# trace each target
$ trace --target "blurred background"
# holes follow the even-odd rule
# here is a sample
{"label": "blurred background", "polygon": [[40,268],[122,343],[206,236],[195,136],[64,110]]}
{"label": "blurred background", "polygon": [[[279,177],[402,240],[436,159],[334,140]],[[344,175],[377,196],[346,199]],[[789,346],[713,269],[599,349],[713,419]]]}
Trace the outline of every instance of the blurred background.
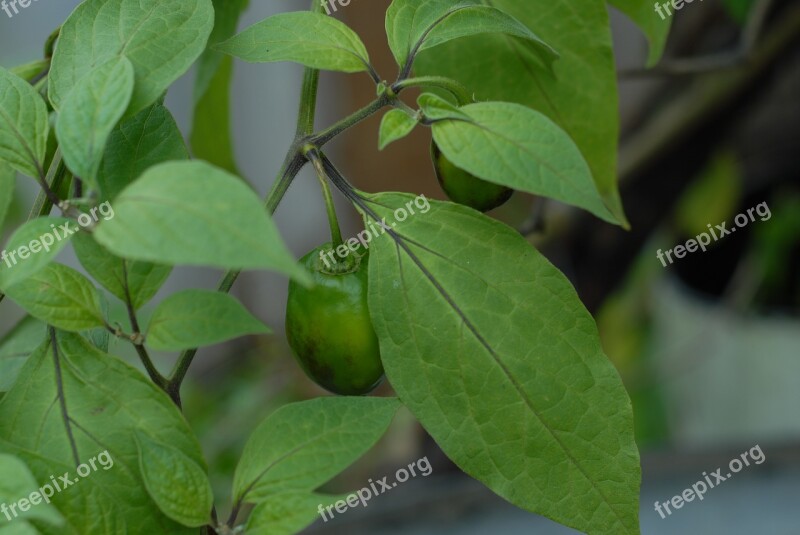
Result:
{"label": "blurred background", "polygon": [[[653,72],[641,72],[648,48],[639,30],[620,13],[610,9],[618,66],[622,132],[619,170],[623,202],[633,229],[629,233],[562,205],[519,194],[492,215],[518,229],[573,281],[584,303],[598,321],[606,352],[616,365],[633,400],[643,471],[641,522],[644,534],[800,534],[800,187],[800,3],[789,0],[710,0],[692,3],[676,13],[665,59]],[[286,402],[324,394],[296,367],[282,332],[287,280],[268,273],[246,273],[233,291],[276,334],[200,350],[184,398],[187,418],[200,437],[210,464],[220,513],[228,509],[232,472],[249,432],[274,408]],[[314,534],[563,534],[576,532],[510,506],[453,467],[407,412],[401,412],[388,434],[368,456],[324,489],[334,493],[360,488],[426,455],[434,472],[428,477],[417,477],[369,503],[307,530]],[[290,64],[235,64],[232,117],[237,165],[255,190],[267,192],[293,135],[302,69]],[[368,191],[408,191],[442,199],[429,159],[430,132],[424,129],[379,153],[377,148],[378,116],[334,142],[328,152],[354,184]],[[39,0],[10,19],[0,12],[0,65],[6,68],[40,58],[44,41],[78,4],[78,0]],[[330,237],[317,181],[306,169],[298,178],[275,216],[286,242],[298,257]],[[382,24],[388,0],[353,0],[335,15],[350,24],[365,41],[378,71],[387,79],[395,75]],[[370,101],[375,93],[368,76],[322,74],[317,124],[324,127]],[[21,321],[23,313],[7,300],[0,303],[0,387],[12,377],[24,354],[42,338],[42,325]],[[654,501],[664,502],[757,444],[767,461],[751,466],[663,520],[654,509]],[[744,227],[708,247],[665,266],[656,256],[723,222],[732,227],[735,216],[759,205],[769,207]],[[155,302],[183,288],[214,288],[220,275],[216,270],[177,268]],[[191,127],[193,71],[171,88],[166,102],[187,137]],[[2,229],[3,241],[25,218],[36,193],[33,181],[19,177],[11,214]],[[240,29],[278,12],[307,8],[307,0],[252,1]],[[338,199],[345,237],[358,233],[360,221],[343,200]],[[29,343],[2,343],[11,329],[27,331]],[[126,346],[111,339],[110,352],[135,361]],[[109,299],[110,314],[124,324],[124,311]],[[158,366],[168,371],[175,356],[159,355]],[[79,269],[70,249],[59,260]],[[378,393],[392,393],[387,384]]]}

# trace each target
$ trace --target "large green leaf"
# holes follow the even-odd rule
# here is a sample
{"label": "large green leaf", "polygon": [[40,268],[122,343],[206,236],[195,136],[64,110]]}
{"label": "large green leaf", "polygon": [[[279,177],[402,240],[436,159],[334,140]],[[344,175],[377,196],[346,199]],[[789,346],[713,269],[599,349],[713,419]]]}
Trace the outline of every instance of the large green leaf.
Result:
{"label": "large green leaf", "polygon": [[544,115],[522,105],[510,103],[488,102],[468,105],[458,111],[466,116],[466,120],[459,115],[454,120],[439,120],[433,124],[433,138],[443,154],[457,166],[480,178],[515,189],[549,197],[587,209],[608,222],[618,222],[603,203],[587,165],[580,152],[571,139],[554,123]]}
{"label": "large green leaf", "polygon": [[0,402],[0,433],[11,445],[0,442],[0,451],[12,446],[12,452],[28,464],[37,481],[48,482],[51,475],[69,474],[74,479],[76,462],[87,463],[107,450],[108,456],[95,463],[96,470],[52,498],[53,503],[66,517],[67,525],[56,533],[70,535],[98,534],[129,535],[134,533],[191,534],[197,531],[185,528],[161,514],[147,492],[140,470],[140,456],[135,437],[143,435],[160,444],[168,444],[205,470],[201,450],[187,423],[167,395],[156,387],[138,371],[114,357],[94,348],[78,335],[58,332],[58,353],[54,353],[49,341],[33,354],[23,370],[16,385]]}
{"label": "large green leaf", "polygon": [[127,302],[129,297],[135,310],[140,308],[154,297],[172,271],[171,267],[142,261],[126,260],[114,255],[97,243],[91,235],[84,233],[80,233],[74,237],[72,242],[77,256],[85,270],[100,284],[123,302]]}
{"label": "large green leaf", "polygon": [[5,289],[33,275],[53,260],[69,241],[73,232],[77,230],[77,226],[68,219],[60,218],[40,217],[27,222],[15,231],[7,243],[3,252],[7,255],[0,258],[0,289]]}
{"label": "large green leaf", "polygon": [[47,109],[43,100],[30,84],[0,66],[0,161],[8,162],[15,169],[32,177],[43,175],[43,170],[49,126]]}
{"label": "large green leaf", "polygon": [[269,332],[269,328],[247,311],[239,301],[230,295],[218,292],[202,290],[187,290],[171,296],[160,303],[151,317],[147,330],[146,339],[149,346],[159,350],[174,351],[211,345],[249,334],[264,334]]}
{"label": "large green leaf", "polygon": [[310,491],[325,483],[353,463],[375,444],[387,429],[400,405],[396,398],[356,397],[320,397],[312,400],[284,405],[269,416],[254,432],[248,441],[235,474],[234,485],[234,500],[238,503],[259,503],[272,494],[287,491]]}
{"label": "large green leaf", "polygon": [[207,47],[196,63],[197,73],[194,86],[194,99],[196,103],[208,91],[213,79],[219,71],[222,61],[226,55],[214,49],[215,45],[228,39],[235,34],[240,18],[249,5],[249,0],[212,0],[215,13],[214,26],[208,41]]}
{"label": "large green leaf", "polygon": [[56,124],[56,131],[66,164],[74,174],[94,186],[97,173],[109,135],[125,112],[132,96],[134,84],[134,73],[132,64],[125,56],[119,56],[111,59],[87,73],[75,86],[66,98]]}
{"label": "large green leaf", "polygon": [[173,160],[186,160],[189,156],[184,141],[176,123],[169,110],[157,102],[118,125],[110,135],[99,171],[97,181],[104,199],[113,201],[120,192],[153,165]]}
{"label": "large green leaf", "polygon": [[203,162],[167,162],[152,167],[118,196],[114,203],[115,217],[98,225],[94,233],[98,242],[114,254],[127,258],[173,265],[180,264],[213,266],[228,269],[272,269],[289,275],[303,282],[308,282],[308,276],[295,261],[282,241],[274,223],[253,191],[237,177]]}
{"label": "large green leaf", "polygon": [[610,4],[624,13],[635,22],[646,36],[649,43],[649,50],[647,62],[648,67],[655,65],[662,56],[671,25],[672,16],[659,16],[654,8],[654,2],[650,0],[608,0]]}
{"label": "large green leaf", "polygon": [[440,75],[456,79],[466,86],[478,101],[503,101],[520,103],[542,112],[564,129],[580,149],[591,170],[594,179],[607,207],[621,221],[625,221],[617,186],[617,150],[619,130],[618,99],[615,68],[607,9],[604,3],[591,0],[482,0],[483,4],[497,7],[524,23],[559,53],[560,58],[552,64],[552,73],[540,67],[540,61],[517,40],[504,35],[488,35],[472,36],[422,52],[416,63],[419,74]]}
{"label": "large green leaf", "polygon": [[450,0],[394,0],[387,11],[385,24],[390,47],[398,63],[402,67],[419,52],[462,37],[491,33],[501,33],[528,41],[533,45],[532,49],[541,59],[543,64],[547,66],[557,57],[557,53],[523,24],[507,14],[491,6],[478,3],[474,0],[454,2]]}
{"label": "large green leaf", "polygon": [[345,500],[347,496],[332,496],[300,491],[291,491],[272,495],[255,507],[249,516],[245,531],[246,535],[294,535],[300,532],[313,523],[319,516],[318,509],[320,505],[326,506],[340,500]]}
{"label": "large green leaf", "polygon": [[59,111],[71,90],[95,67],[114,57],[125,55],[133,65],[135,73],[135,86],[128,111],[132,115],[152,103],[180,76],[185,72],[203,51],[213,26],[214,14],[211,0],[87,0],[79,5],[62,26],[53,58],[49,78],[48,95],[55,108]]}
{"label": "large green leaf", "polygon": [[154,441],[144,433],[136,433],[135,437],[140,457],[140,469],[147,490],[151,497],[165,515],[185,526],[198,527],[211,523],[211,511],[213,507],[213,494],[206,470],[194,460],[175,447]]}
{"label": "large green leaf", "polygon": [[216,46],[217,50],[232,55],[249,62],[296,62],[312,68],[352,73],[368,70],[369,58],[366,48],[356,33],[343,23],[326,15],[305,11],[279,14],[269,17]]}
{"label": "large green leaf", "polygon": [[50,263],[30,277],[6,289],[6,294],[32,316],[58,328],[75,332],[105,325],[101,309],[99,293],[88,279],[73,269],[60,264]]}
{"label": "large green leaf", "polygon": [[41,532],[39,531],[26,521],[17,521],[12,524],[4,525],[0,524],[0,535],[41,535]]}
{"label": "large green leaf", "polygon": [[41,343],[45,339],[46,327],[44,323],[30,316],[27,316],[15,325],[13,329],[0,339],[0,392],[7,392],[15,383],[19,372],[30,355]]}
{"label": "large green leaf", "polygon": [[192,130],[190,138],[193,153],[197,157],[235,174],[239,175],[235,162],[230,121],[230,90],[233,68],[233,59],[210,47],[229,38],[235,33],[239,17],[248,5],[248,0],[213,0],[215,12],[215,25],[209,41],[209,46],[197,62],[197,74],[194,87],[194,108]]}
{"label": "large green leaf", "polygon": [[190,141],[193,153],[197,158],[202,159],[227,171],[235,174],[239,173],[235,160],[231,129],[230,110],[230,87],[233,68],[233,59],[227,56],[222,59],[219,69],[211,80],[206,91],[196,103],[194,113]]}
{"label": "large green leaf", "polygon": [[[603,353],[595,324],[566,278],[514,230],[471,209],[450,203],[432,202],[429,213],[418,214],[371,244],[369,304],[387,376],[402,400],[457,466],[515,505],[591,534],[638,534],[639,455],[634,441],[631,405],[618,373]],[[392,220],[393,211],[413,201],[413,195],[388,193],[368,196],[362,207],[373,218]]]}
{"label": "large green leaf", "polygon": [[[13,526],[26,520],[38,520],[57,526],[63,525],[64,519],[52,504],[45,502],[39,490],[40,486],[24,462],[15,456],[7,454],[0,454],[0,504],[6,506],[10,504],[18,504],[19,500],[24,499],[29,502],[25,507],[26,511],[21,511],[16,507],[10,510],[6,507],[4,511],[4,517],[0,517],[0,525],[5,525],[9,520]],[[30,502],[30,498],[38,493],[38,498],[34,497],[35,504]],[[13,514],[12,519],[7,517]]]}

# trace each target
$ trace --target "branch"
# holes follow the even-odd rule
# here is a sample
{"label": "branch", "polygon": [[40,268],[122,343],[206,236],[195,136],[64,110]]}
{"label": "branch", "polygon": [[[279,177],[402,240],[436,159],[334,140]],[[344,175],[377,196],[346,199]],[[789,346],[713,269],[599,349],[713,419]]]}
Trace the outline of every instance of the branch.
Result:
{"label": "branch", "polygon": [[123,287],[125,294],[125,303],[133,334],[130,340],[134,346],[141,361],[152,381],[159,387],[170,395],[179,408],[181,405],[180,399],[172,396],[167,389],[168,383],[167,379],[158,371],[143,344],[141,331],[138,320],[129,289],[127,264],[126,260],[122,259],[123,281]]}

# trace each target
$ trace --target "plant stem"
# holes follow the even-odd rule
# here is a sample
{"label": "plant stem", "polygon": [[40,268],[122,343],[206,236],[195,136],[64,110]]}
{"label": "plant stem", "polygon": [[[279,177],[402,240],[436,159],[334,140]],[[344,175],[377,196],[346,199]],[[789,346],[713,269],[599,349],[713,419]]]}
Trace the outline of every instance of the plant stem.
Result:
{"label": "plant stem", "polygon": [[460,107],[473,101],[465,87],[456,81],[445,77],[435,76],[422,76],[424,77],[409,78],[398,82],[392,85],[392,90],[398,93],[409,87],[436,87],[449,91],[457,100]]}
{"label": "plant stem", "polygon": [[318,147],[322,147],[334,138],[346,130],[352,127],[371,116],[384,107],[390,104],[394,100],[390,96],[383,94],[365,107],[322,131],[312,136],[309,140],[310,143]]}
{"label": "plant stem", "polygon": [[306,155],[312,163],[321,186],[326,207],[331,232],[332,244],[332,248],[334,249],[343,244],[343,240],[337,216],[334,202],[328,182],[328,178],[323,166],[319,153],[316,149],[311,149]]}
{"label": "plant stem", "polygon": [[296,135],[297,138],[312,134],[314,130],[314,124],[316,112],[316,103],[319,77],[319,71],[315,69],[305,69],[303,83],[301,93],[301,101],[300,112],[298,117]]}
{"label": "plant stem", "polygon": [[[60,189],[64,179],[67,175],[67,169],[62,159],[61,152],[58,148],[53,158],[45,179],[49,185],[51,190],[56,191]],[[48,215],[52,211],[53,203],[44,190],[41,189],[29,213],[28,221],[40,217]]]}
{"label": "plant stem", "polygon": [[[35,162],[38,170],[38,181],[49,202],[56,206],[60,206],[61,200],[51,187],[51,183],[55,175],[51,176],[51,172],[55,166],[51,164],[50,169],[46,176],[39,162]],[[61,153],[59,148],[56,152],[52,164],[61,163]]]}
{"label": "plant stem", "polygon": [[146,349],[141,341],[141,330],[131,296],[128,281],[128,273],[126,260],[121,260],[123,272],[123,286],[125,293],[125,304],[134,335],[139,340],[131,340],[139,356],[142,363],[151,379],[155,384],[168,393],[179,408],[181,405],[180,399],[173,396],[167,391],[168,381],[156,368]]}

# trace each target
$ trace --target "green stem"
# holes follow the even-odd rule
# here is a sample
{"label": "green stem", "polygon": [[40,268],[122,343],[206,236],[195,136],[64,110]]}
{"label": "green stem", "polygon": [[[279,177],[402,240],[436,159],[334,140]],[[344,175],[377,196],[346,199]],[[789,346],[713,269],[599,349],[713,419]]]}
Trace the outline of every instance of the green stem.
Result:
{"label": "green stem", "polygon": [[312,163],[321,186],[326,207],[331,232],[332,244],[332,248],[334,249],[343,244],[343,240],[331,191],[328,182],[328,178],[323,166],[322,161],[316,149],[307,151],[306,155]]}
{"label": "green stem", "polygon": [[309,141],[313,145],[319,147],[323,146],[346,130],[358,124],[392,102],[392,98],[384,93],[375,100],[360,110],[345,118],[326,129],[312,136]]}
{"label": "green stem", "polygon": [[[63,161],[60,148],[58,148],[55,153],[45,179],[51,191],[59,191],[68,172],[66,166]],[[52,200],[44,189],[41,189],[29,213],[28,221],[40,217],[48,215],[52,211],[53,204]]]}
{"label": "green stem", "polygon": [[409,87],[435,87],[443,89],[451,93],[457,99],[459,106],[467,105],[473,101],[465,87],[456,81],[445,77],[435,76],[422,76],[424,77],[409,78],[398,82],[392,85],[392,89],[397,93]]}
{"label": "green stem", "polygon": [[404,111],[407,114],[413,118],[418,112],[414,109],[407,105],[406,103],[399,99],[395,99],[392,103],[393,107]]}
{"label": "green stem", "polygon": [[[127,262],[126,260],[121,260],[123,273],[123,284],[126,308],[134,335],[139,339],[132,342],[141,361],[152,381],[162,389],[166,391],[168,383],[166,378],[158,371],[141,340],[141,330],[129,288]],[[173,400],[179,408],[181,399],[173,397]]]}
{"label": "green stem", "polygon": [[314,132],[314,126],[319,75],[319,71],[315,69],[307,69],[305,71],[301,94],[301,103],[300,112],[297,123],[296,137],[308,136]]}

